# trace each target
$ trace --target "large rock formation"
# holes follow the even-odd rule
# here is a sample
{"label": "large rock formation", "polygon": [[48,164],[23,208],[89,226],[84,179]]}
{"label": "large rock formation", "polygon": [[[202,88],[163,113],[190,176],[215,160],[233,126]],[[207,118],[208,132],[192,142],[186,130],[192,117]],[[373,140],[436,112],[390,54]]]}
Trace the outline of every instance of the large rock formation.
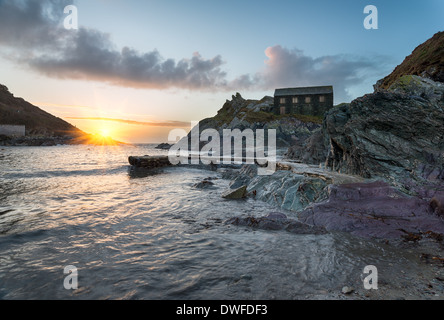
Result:
{"label": "large rock formation", "polygon": [[[297,115],[275,115],[271,112],[274,104],[274,99],[267,96],[260,100],[251,100],[245,99],[238,93],[232,96],[232,100],[227,100],[216,116],[202,120],[199,124],[199,131],[201,132],[207,129],[215,129],[219,131],[221,137],[224,129],[238,129],[242,131],[246,129],[251,129],[255,132],[259,129],[264,129],[266,134],[268,129],[276,129],[277,147],[288,147],[296,141],[305,141],[312,133],[320,128],[322,123],[322,119],[315,116]],[[189,134],[188,139],[191,139]]]}
{"label": "large rock formation", "polygon": [[331,110],[326,117],[326,132],[330,138],[331,147],[326,166],[334,170],[351,174],[357,174],[367,178],[374,177],[381,177],[396,184],[404,179],[424,179],[444,181],[444,85],[433,81],[416,76],[404,76],[396,81],[387,91],[378,91],[355,100],[351,103]]}
{"label": "large rock formation", "polygon": [[327,112],[322,128],[301,143],[293,145],[286,154],[289,158],[304,162],[317,164],[326,162],[327,167],[337,171],[369,177],[381,177],[393,182],[408,178],[443,179],[444,171],[443,167],[444,133],[443,120],[444,88],[442,83],[444,79],[444,32],[440,32],[415,49],[411,55],[388,76],[375,84],[375,92],[359,98],[348,104],[342,104]]}

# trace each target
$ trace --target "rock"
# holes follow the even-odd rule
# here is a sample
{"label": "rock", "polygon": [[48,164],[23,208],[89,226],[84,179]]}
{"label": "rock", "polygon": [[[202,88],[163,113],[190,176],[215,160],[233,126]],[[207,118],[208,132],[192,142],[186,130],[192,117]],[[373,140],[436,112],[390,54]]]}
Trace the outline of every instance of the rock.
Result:
{"label": "rock", "polygon": [[129,160],[130,165],[140,168],[157,168],[169,166],[172,165],[170,164],[168,156],[144,156],[140,157],[130,156],[128,160]]}
{"label": "rock", "polygon": [[345,286],[342,289],[342,293],[344,294],[348,294],[346,295],[353,293],[355,289],[353,287]]}
{"label": "rock", "polygon": [[222,194],[222,197],[226,199],[241,199],[246,197],[247,193],[247,186],[244,185],[236,189],[230,189],[226,191]]}
{"label": "rock", "polygon": [[439,32],[419,47],[396,68],[392,74],[381,80],[375,86],[375,92],[357,99],[348,104],[338,106],[327,113],[324,122],[324,137],[329,140],[330,148],[326,163],[327,168],[340,172],[359,175],[368,178],[378,177],[406,190],[411,194],[418,192],[417,187],[431,182],[437,186],[444,184],[444,45],[444,32]]}
{"label": "rock", "polygon": [[423,89],[416,89],[434,93],[425,94],[420,98],[413,96],[407,91],[399,91],[395,92],[385,91],[369,94],[355,100],[350,104],[332,109],[327,113],[325,121],[326,131],[330,140],[330,151],[327,159],[326,166],[331,169],[343,173],[359,175],[366,178],[378,177],[399,185],[402,181],[432,179],[442,184],[444,177],[444,85],[430,81],[415,80],[415,86]]}
{"label": "rock", "polygon": [[204,180],[192,186],[195,188],[202,189],[206,189],[210,188],[214,186],[214,183],[208,180]]}
{"label": "rock", "polygon": [[378,182],[337,185],[329,185],[329,196],[328,200],[311,205],[304,210],[298,213],[298,217],[301,222],[316,226],[324,227],[329,232],[337,231],[348,232],[354,235],[366,238],[389,239],[401,239],[410,234],[444,233],[444,221],[438,216],[430,213],[430,205],[428,201],[422,198],[405,195],[385,182],[377,181]]}
{"label": "rock", "polygon": [[160,144],[156,147],[155,148],[155,149],[170,150],[173,145],[167,143],[164,143]]}
{"label": "rock", "polygon": [[296,220],[287,218],[287,215],[277,212],[273,212],[264,217],[257,218],[251,217],[241,218],[237,217],[229,219],[226,223],[238,226],[246,226],[259,229],[266,230],[285,230],[291,233],[298,234],[316,234],[318,235],[328,233],[325,229],[321,227],[317,227],[302,223]]}
{"label": "rock", "polygon": [[257,176],[258,171],[256,165],[243,165],[242,167],[236,175],[234,175],[234,179],[233,180],[230,184],[230,188],[232,189],[236,189],[244,185],[246,185],[250,182],[253,177]]}
{"label": "rock", "polygon": [[285,155],[286,158],[294,160],[298,160],[301,162],[309,164],[316,164],[325,163],[328,153],[328,141],[326,141],[324,134],[322,130],[317,130],[310,136],[304,140],[300,141],[295,141],[293,145],[289,148]]}
{"label": "rock", "polygon": [[314,203],[327,199],[327,182],[319,178],[311,177],[285,170],[286,171],[276,171],[272,176],[257,176],[251,179],[248,185],[247,192],[255,194],[255,199],[263,201],[276,206],[282,209],[293,211],[299,211]]}

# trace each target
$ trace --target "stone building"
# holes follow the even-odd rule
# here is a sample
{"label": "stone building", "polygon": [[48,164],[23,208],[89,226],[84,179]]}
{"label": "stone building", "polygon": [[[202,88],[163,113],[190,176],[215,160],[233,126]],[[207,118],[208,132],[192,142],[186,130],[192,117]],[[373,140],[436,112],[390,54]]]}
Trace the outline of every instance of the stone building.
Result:
{"label": "stone building", "polygon": [[0,125],[0,135],[4,135],[10,137],[24,137],[26,134],[26,129],[24,125]]}
{"label": "stone building", "polygon": [[320,87],[306,87],[294,88],[276,89],[274,97],[274,113],[278,115],[293,114],[308,115],[312,116],[323,117],[326,111],[333,107],[334,99],[333,86],[322,86]]}

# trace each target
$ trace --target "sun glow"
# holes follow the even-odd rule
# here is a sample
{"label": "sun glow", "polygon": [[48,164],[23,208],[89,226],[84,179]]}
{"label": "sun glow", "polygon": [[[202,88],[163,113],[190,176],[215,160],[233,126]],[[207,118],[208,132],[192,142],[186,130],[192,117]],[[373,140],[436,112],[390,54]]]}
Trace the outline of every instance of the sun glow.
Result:
{"label": "sun glow", "polygon": [[98,130],[98,134],[106,138],[109,137],[111,137],[111,129],[107,128],[102,128]]}
{"label": "sun glow", "polygon": [[87,144],[101,146],[118,146],[126,143],[120,141],[114,140],[118,134],[119,130],[111,126],[103,125],[102,126],[98,126],[94,128],[91,128],[93,133],[84,135],[77,138],[77,142]]}

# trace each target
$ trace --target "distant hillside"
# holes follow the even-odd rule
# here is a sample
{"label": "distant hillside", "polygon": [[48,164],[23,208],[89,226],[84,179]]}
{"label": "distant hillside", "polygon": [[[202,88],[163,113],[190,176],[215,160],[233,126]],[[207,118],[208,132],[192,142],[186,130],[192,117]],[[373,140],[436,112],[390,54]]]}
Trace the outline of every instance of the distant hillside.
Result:
{"label": "distant hillside", "polygon": [[406,58],[391,74],[378,82],[377,86],[382,89],[387,89],[397,80],[403,76],[410,75],[415,75],[430,79],[439,82],[444,82],[444,32],[438,32],[431,38],[416,48],[411,55]]}
{"label": "distant hillside", "polygon": [[103,137],[99,135],[93,135],[84,132],[67,122],[44,111],[21,98],[14,97],[9,91],[7,87],[0,84],[0,125],[25,125],[26,129],[26,137],[16,138],[11,138],[0,134],[0,146],[49,146],[61,144],[113,145],[124,145],[125,143],[114,140],[108,137]]}
{"label": "distant hillside", "polygon": [[15,97],[8,89],[5,85],[0,85],[0,124],[21,125],[26,125],[26,136],[43,136],[47,137],[60,136],[78,137],[86,134],[67,122],[48,113],[20,98]]}

